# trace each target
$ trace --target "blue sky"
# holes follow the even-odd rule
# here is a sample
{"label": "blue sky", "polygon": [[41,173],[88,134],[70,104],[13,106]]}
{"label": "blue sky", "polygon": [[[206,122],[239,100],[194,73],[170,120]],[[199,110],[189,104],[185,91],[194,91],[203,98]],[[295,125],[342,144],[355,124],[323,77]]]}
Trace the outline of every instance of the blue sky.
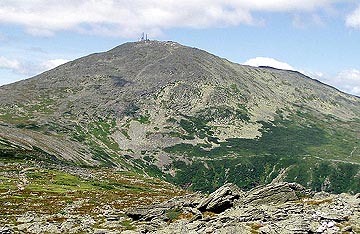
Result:
{"label": "blue sky", "polygon": [[349,93],[360,96],[360,0],[244,0],[185,0],[181,1],[165,0],[40,0],[33,1],[22,0],[0,0],[0,85],[9,83],[30,77],[68,61],[92,53],[108,50],[127,41],[136,41],[143,31],[149,34],[150,39],[176,41],[182,44],[199,48],[238,63],[257,66],[264,65],[297,70]]}

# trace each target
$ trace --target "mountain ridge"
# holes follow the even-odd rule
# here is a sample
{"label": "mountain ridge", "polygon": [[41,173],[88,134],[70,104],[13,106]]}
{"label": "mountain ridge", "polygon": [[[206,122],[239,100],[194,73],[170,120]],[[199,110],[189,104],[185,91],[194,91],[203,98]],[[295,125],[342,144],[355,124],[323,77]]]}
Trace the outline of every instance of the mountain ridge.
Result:
{"label": "mountain ridge", "polygon": [[[240,65],[218,57],[200,49],[191,48],[172,42],[151,41],[126,43],[105,52],[92,54],[72,61],[27,80],[0,87],[0,122],[1,126],[0,137],[2,147],[15,154],[22,149],[44,152],[50,156],[67,163],[95,166],[107,166],[147,173],[195,190],[213,191],[225,182],[234,182],[244,189],[269,182],[285,170],[284,180],[297,182],[317,190],[323,189],[337,192],[358,190],[359,181],[360,131],[360,98],[348,95],[298,72]],[[349,182],[340,181],[341,177],[349,178]],[[252,176],[242,171],[254,171]],[[314,177],[320,171],[320,175]]]}

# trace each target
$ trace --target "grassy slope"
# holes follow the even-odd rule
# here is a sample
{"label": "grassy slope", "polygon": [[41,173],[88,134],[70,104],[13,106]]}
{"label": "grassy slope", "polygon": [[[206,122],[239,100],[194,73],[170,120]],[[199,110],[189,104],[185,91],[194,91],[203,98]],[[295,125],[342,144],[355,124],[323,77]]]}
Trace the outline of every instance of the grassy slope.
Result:
{"label": "grassy slope", "polygon": [[[179,144],[165,149],[169,153],[184,155],[195,163],[188,165],[181,161],[175,162],[172,166],[179,171],[173,181],[181,185],[192,184],[191,188],[195,190],[212,191],[226,182],[236,182],[241,188],[249,189],[257,185],[271,182],[284,168],[289,168],[284,179],[291,182],[293,181],[312,188],[317,191],[324,190],[337,193],[346,192],[360,192],[360,178],[359,174],[360,164],[358,148],[360,148],[360,141],[353,140],[358,138],[358,132],[360,121],[349,123],[341,123],[341,121],[332,121],[330,117],[327,122],[299,112],[287,120],[279,118],[272,122],[260,122],[263,126],[261,138],[249,139],[233,138],[220,143],[216,148],[211,149],[204,145]],[[182,127],[191,135],[188,126],[196,125],[200,133],[204,132],[211,133],[209,127],[197,120]],[[217,141],[211,134],[206,136],[209,141]]]}
{"label": "grassy slope", "polygon": [[[323,190],[339,193],[344,192],[360,192],[359,165],[359,156],[360,142],[353,139],[359,139],[356,129],[360,129],[360,121],[343,122],[330,116],[320,118],[299,111],[284,119],[280,110],[277,118],[271,122],[259,122],[262,126],[262,137],[255,139],[232,138],[220,143],[214,134],[213,127],[208,124],[211,120],[231,117],[244,122],[249,121],[248,113],[246,107],[230,108],[220,106],[214,109],[207,108],[193,116],[183,115],[179,120],[173,119],[181,131],[172,133],[184,140],[198,138],[208,143],[195,145],[182,143],[174,146],[165,148],[165,151],[175,156],[182,155],[194,162],[190,165],[186,165],[183,161],[175,161],[167,168],[172,168],[178,172],[175,177],[165,175],[145,157],[141,160],[135,160],[125,155],[120,147],[109,135],[117,130],[115,119],[107,118],[69,127],[63,127],[54,123],[50,124],[39,124],[23,115],[16,113],[4,113],[0,117],[3,121],[13,123],[18,128],[25,128],[32,131],[43,132],[61,137],[67,137],[87,146],[95,159],[101,162],[105,166],[121,165],[135,172],[140,173],[144,170],[151,175],[164,178],[176,184],[186,187],[191,185],[190,189],[210,192],[227,182],[234,182],[244,189],[249,189],[257,185],[268,183],[278,175],[282,169],[288,168],[285,180],[294,181],[318,191]],[[12,157],[22,155],[15,151],[4,149],[2,154],[6,153]],[[137,120],[145,125],[149,123],[148,118],[140,116]],[[42,153],[42,158],[51,159],[53,156]],[[25,152],[27,159],[31,156],[33,152]],[[216,145],[213,149],[209,143]]]}
{"label": "grassy slope", "polygon": [[184,192],[163,181],[132,172],[121,172],[104,168],[81,168],[55,163],[50,160],[46,162],[37,159],[42,155],[38,155],[36,160],[34,151],[31,156],[25,152],[9,155],[2,146],[0,150],[0,226],[7,224],[18,225],[22,222],[18,218],[28,212],[47,218],[47,222],[60,224],[77,216],[79,219],[91,217],[94,221],[92,228],[107,228],[103,225],[106,220],[101,213],[101,209],[108,209],[116,215],[122,216],[116,230],[125,230],[134,228],[123,212],[126,208],[142,205],[146,205],[166,200],[174,196],[184,194]]}

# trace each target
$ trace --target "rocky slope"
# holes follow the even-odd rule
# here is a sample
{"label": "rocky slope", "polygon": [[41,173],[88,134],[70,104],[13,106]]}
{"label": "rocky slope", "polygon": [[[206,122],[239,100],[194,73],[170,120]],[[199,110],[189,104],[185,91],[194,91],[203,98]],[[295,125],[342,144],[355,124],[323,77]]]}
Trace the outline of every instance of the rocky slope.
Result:
{"label": "rocky slope", "polygon": [[[139,194],[135,197],[127,196],[118,196],[119,188],[109,191],[115,195],[103,199],[104,192],[98,190],[95,195],[85,189],[82,196],[77,195],[78,191],[63,193],[64,197],[52,195],[52,203],[44,192],[39,197],[39,191],[35,191],[23,199],[28,206],[22,206],[21,210],[17,208],[15,213],[5,209],[0,216],[0,233],[120,233],[127,234],[150,233],[241,233],[248,234],[261,233],[265,234],[284,233],[358,233],[360,229],[360,194],[355,195],[343,194],[336,195],[323,192],[315,193],[296,183],[275,182],[264,186],[258,186],[247,192],[230,183],[223,186],[209,195],[194,193],[174,197],[175,193],[169,192],[171,186],[159,183],[155,186],[146,183],[152,181],[149,177],[145,183],[144,178],[135,178],[128,175],[124,184],[137,184],[138,188],[153,188],[146,192],[146,196]],[[9,197],[15,193],[5,195],[1,194],[4,205],[2,209],[17,205]],[[160,190],[169,193],[159,198]],[[128,187],[126,192],[133,193],[134,187]],[[47,202],[50,207],[41,207],[42,202]],[[151,195],[152,205],[144,205],[150,202],[147,196]],[[161,203],[164,197],[173,198]],[[28,174],[37,169],[33,168],[27,170]],[[175,191],[179,194],[183,192],[179,190]],[[98,175],[92,171],[95,177]],[[61,204],[61,200],[67,201]]]}
{"label": "rocky slope", "polygon": [[297,184],[291,183],[277,183],[254,188],[248,192],[241,191],[236,185],[226,184],[207,197],[202,197],[194,195],[189,195],[185,197],[178,197],[164,203],[147,207],[129,209],[126,214],[140,224],[135,231],[127,231],[127,233],[246,233],[358,233],[360,229],[360,194],[354,196],[346,194],[334,195],[323,193],[314,193]]}
{"label": "rocky slope", "polygon": [[267,184],[280,175],[284,181],[297,182],[318,191],[343,192],[360,192],[360,99],[343,93],[297,72],[265,68],[257,68],[239,65],[197,49],[170,42],[149,41],[124,44],[104,53],[93,54],[68,63],[27,80],[0,87],[0,143],[1,157],[6,158],[38,159],[74,165],[103,166],[153,175],[190,189],[212,192],[226,182],[233,182],[243,189],[248,190],[260,184]]}
{"label": "rocky slope", "polygon": [[185,194],[185,192],[166,182],[134,173],[101,168],[81,168],[72,166],[55,164],[38,161],[19,161],[19,159],[7,160],[0,159],[0,234],[23,233],[117,233],[122,231],[135,229],[130,218],[125,213],[126,208],[147,205],[167,200],[175,196]]}

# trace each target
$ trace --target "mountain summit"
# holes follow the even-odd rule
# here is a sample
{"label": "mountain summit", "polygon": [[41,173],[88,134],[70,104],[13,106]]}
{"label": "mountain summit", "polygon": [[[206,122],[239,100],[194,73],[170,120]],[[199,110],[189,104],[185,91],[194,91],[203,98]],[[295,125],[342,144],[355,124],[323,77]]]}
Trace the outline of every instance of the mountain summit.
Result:
{"label": "mountain summit", "polygon": [[231,182],[246,190],[260,184],[267,184],[275,179],[299,183],[318,191],[322,190],[334,192],[360,192],[360,99],[346,94],[297,72],[263,67],[258,68],[236,64],[201,50],[184,46],[174,42],[144,41],[124,44],[106,52],[93,54],[70,62],[26,80],[0,87],[0,144],[3,155],[49,160],[78,165],[115,167],[156,176],[193,190],[212,191],[227,182]]}

